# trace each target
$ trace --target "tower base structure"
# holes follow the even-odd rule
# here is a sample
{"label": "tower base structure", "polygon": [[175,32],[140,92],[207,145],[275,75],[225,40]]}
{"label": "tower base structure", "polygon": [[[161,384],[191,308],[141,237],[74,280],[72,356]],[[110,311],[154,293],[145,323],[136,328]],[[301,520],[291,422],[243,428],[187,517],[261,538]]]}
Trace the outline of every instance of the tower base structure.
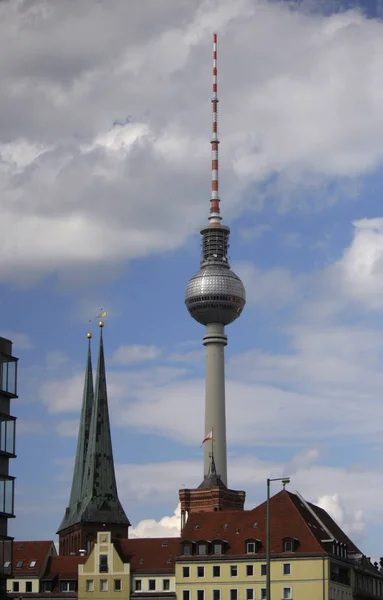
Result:
{"label": "tower base structure", "polygon": [[217,474],[213,455],[211,455],[209,472],[205,476],[203,481],[197,489],[179,489],[179,496],[181,507],[181,532],[186,523],[189,513],[204,512],[231,511],[235,510],[243,511],[246,495],[245,491],[240,491],[228,489],[222,480],[219,474]]}

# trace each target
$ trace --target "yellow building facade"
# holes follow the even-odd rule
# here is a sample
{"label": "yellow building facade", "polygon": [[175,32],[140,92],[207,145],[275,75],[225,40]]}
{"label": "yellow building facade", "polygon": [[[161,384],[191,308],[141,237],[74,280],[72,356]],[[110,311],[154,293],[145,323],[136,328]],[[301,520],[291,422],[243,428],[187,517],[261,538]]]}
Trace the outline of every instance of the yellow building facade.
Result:
{"label": "yellow building facade", "polygon": [[106,600],[106,598],[130,598],[130,567],[129,562],[123,562],[112,541],[110,532],[98,532],[97,536],[97,540],[85,564],[79,565],[78,580],[78,600]]}

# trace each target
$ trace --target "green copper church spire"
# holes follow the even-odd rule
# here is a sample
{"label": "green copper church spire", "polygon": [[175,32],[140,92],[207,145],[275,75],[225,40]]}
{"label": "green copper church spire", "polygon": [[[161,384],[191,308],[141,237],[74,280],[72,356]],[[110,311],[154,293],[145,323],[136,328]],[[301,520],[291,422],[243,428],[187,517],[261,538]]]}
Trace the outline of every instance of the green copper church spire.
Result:
{"label": "green copper church spire", "polygon": [[104,352],[102,330],[104,323],[100,320],[100,342],[95,387],[93,391],[91,357],[89,344],[79,435],[70,501],[59,529],[60,555],[75,554],[84,549],[89,552],[99,530],[110,530],[113,538],[127,538],[130,523],[122,507],[118,497],[114,465],[108,407]]}
{"label": "green copper church spire", "polygon": [[76,455],[69,504],[59,529],[59,531],[66,528],[76,522],[79,507],[82,497],[82,487],[84,479],[87,452],[93,402],[94,398],[93,381],[91,354],[91,342],[92,334],[88,332],[88,350],[83,393],[82,405],[79,429]]}
{"label": "green copper church spire", "polygon": [[85,476],[82,491],[83,500],[81,514],[81,521],[86,522],[121,525],[129,527],[130,523],[120,503],[117,492],[110,427],[108,405],[104,354],[102,330],[104,323],[100,320],[100,340],[95,389],[95,393],[90,426],[88,449],[85,467]]}

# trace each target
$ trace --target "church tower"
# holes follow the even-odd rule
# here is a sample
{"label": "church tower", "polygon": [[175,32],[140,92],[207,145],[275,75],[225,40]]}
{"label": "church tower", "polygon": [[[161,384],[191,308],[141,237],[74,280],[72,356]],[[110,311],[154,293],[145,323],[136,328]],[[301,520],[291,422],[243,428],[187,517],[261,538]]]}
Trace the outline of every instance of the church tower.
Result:
{"label": "church tower", "polygon": [[100,320],[100,338],[95,387],[93,390],[91,351],[90,346],[91,334],[88,334],[88,352],[81,414],[75,463],[69,503],[58,531],[60,555],[78,554],[80,550],[89,551],[97,536],[97,532],[103,529],[112,532],[112,538],[127,538],[130,524],[118,498],[113,456],[108,406],[102,329],[105,324]]}

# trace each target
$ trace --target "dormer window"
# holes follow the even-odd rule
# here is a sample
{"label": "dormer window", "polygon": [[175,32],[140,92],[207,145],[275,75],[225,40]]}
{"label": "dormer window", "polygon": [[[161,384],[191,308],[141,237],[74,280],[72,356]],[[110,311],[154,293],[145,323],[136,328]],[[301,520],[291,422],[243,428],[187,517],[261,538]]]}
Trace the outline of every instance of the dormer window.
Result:
{"label": "dormer window", "polygon": [[191,543],[184,543],[183,546],[183,555],[191,555],[192,553],[192,547]]}
{"label": "dormer window", "polygon": [[222,542],[218,541],[213,543],[213,553],[216,554],[222,554]]}
{"label": "dormer window", "polygon": [[198,545],[198,554],[201,555],[206,555],[207,553],[207,544],[204,542],[199,542]]}
{"label": "dormer window", "polygon": [[37,561],[36,560],[32,560],[31,562],[30,560],[29,568],[35,568],[37,563]]}
{"label": "dormer window", "polygon": [[251,538],[246,540],[245,541],[245,546],[246,554],[253,554],[258,552],[261,545],[261,543],[259,539]]}
{"label": "dormer window", "polygon": [[23,564],[23,563],[22,559],[20,562],[19,560],[16,564],[16,568],[22,568]]}
{"label": "dormer window", "polygon": [[299,544],[299,540],[295,538],[289,537],[287,537],[283,539],[283,552],[295,552]]}

